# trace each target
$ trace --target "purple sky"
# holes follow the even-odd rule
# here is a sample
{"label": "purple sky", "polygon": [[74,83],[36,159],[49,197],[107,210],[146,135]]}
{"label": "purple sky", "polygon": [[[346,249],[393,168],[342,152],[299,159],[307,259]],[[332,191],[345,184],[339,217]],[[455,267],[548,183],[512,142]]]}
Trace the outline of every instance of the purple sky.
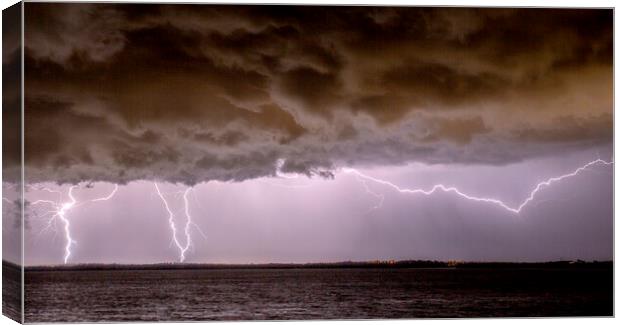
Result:
{"label": "purple sky", "polygon": [[[469,201],[449,193],[437,193],[431,196],[400,194],[384,185],[367,183],[372,193],[384,195],[383,204],[375,209],[380,200],[367,192],[355,175],[337,172],[333,180],[318,178],[262,178],[230,183],[216,182],[197,184],[188,196],[190,216],[206,237],[192,226],[190,232],[193,244],[186,254],[186,262],[246,263],[257,262],[312,262],[385,259],[416,259],[514,261],[538,261],[564,259],[612,259],[612,167],[597,165],[579,175],[556,183],[541,191],[532,202],[517,215],[491,204]],[[71,223],[71,235],[76,242],[69,263],[149,263],[178,261],[180,251],[172,242],[172,232],[168,222],[168,216],[152,182],[136,181],[120,187],[114,197],[107,201],[91,202],[69,211],[66,216]],[[561,157],[534,160],[501,167],[410,164],[403,166],[360,169],[363,173],[395,183],[401,187],[429,189],[436,183],[457,187],[469,195],[497,198],[512,206],[522,202],[539,181],[571,172],[604,152],[600,148]],[[63,223],[58,219],[45,231],[50,216],[37,217],[33,215],[29,218],[25,241],[26,265],[62,264],[66,245]],[[188,186],[159,183],[175,215],[175,226],[182,231],[178,235],[181,245],[185,244],[183,192]],[[73,191],[78,203],[109,195],[114,186],[108,183],[95,183],[92,188],[81,186]],[[26,194],[30,202],[42,199],[57,200],[59,195],[33,189]],[[37,184],[63,193],[62,200],[68,203],[68,185]],[[5,246],[10,237],[4,234]],[[39,214],[47,209],[36,209]]]}

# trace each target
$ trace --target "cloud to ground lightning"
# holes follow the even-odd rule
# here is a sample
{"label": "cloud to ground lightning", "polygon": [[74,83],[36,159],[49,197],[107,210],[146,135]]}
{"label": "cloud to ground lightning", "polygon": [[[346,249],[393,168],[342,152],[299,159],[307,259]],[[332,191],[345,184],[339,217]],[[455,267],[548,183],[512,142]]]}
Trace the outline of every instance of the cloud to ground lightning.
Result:
{"label": "cloud to ground lightning", "polygon": [[184,229],[184,233],[185,239],[184,244],[179,240],[177,227],[175,223],[175,213],[172,211],[168,201],[160,189],[158,184],[154,182],[154,186],[158,195],[161,200],[168,215],[168,222],[171,232],[172,241],[179,252],[179,261],[184,262],[186,258],[186,253],[192,246],[191,227],[193,226],[203,237],[207,238],[202,231],[192,220],[189,205],[188,196],[192,188],[187,188],[183,193],[183,200],[184,206],[183,210],[186,219]]}
{"label": "cloud to ground lightning", "polygon": [[[47,208],[44,207],[42,211],[43,212],[42,217],[48,217],[47,226],[44,230],[49,229],[53,229],[57,220],[61,221],[63,225],[63,229],[65,237],[65,246],[64,263],[66,264],[71,256],[72,252],[72,246],[77,244],[71,234],[71,224],[67,214],[73,209],[84,204],[91,202],[106,201],[111,199],[116,193],[118,189],[118,185],[116,183],[112,192],[108,195],[103,197],[80,202],[75,197],[73,193],[74,189],[78,187],[77,185],[70,186],[67,193],[68,201],[61,198],[57,200],[45,200],[41,199],[34,201],[30,204],[32,207],[41,211],[38,207],[41,206],[47,206]],[[40,188],[40,190],[52,193],[63,194],[58,191],[53,190],[49,188]]]}

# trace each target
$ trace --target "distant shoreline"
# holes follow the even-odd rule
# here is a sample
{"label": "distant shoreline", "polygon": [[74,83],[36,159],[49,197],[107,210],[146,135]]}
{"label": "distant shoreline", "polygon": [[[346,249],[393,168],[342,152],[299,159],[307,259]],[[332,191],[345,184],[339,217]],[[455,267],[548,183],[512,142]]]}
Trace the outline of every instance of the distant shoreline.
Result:
{"label": "distant shoreline", "polygon": [[[261,263],[251,264],[193,263],[167,263],[145,264],[81,264],[38,266],[27,266],[23,269],[27,272],[50,271],[85,271],[108,270],[191,270],[202,269],[211,270],[234,269],[343,269],[348,268],[371,269],[426,268],[474,268],[495,269],[520,268],[613,268],[613,261],[560,261],[538,262],[475,262],[453,261],[405,260],[399,261],[361,261],[357,262],[349,261],[329,263]],[[3,268],[22,269],[19,265],[3,260]]]}

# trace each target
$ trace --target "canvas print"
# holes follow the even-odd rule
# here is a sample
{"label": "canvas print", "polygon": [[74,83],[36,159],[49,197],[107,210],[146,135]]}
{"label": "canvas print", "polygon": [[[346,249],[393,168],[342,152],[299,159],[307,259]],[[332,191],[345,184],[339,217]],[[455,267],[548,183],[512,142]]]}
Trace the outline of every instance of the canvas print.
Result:
{"label": "canvas print", "polygon": [[24,2],[3,11],[3,313],[19,322],[72,322],[367,319],[501,317],[613,316],[613,9],[572,8],[487,8],[463,7],[82,3]]}

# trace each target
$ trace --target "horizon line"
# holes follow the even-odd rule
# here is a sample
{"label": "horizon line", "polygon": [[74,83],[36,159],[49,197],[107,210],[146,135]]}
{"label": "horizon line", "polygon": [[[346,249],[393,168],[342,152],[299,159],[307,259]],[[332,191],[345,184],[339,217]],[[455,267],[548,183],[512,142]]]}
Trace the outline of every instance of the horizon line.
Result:
{"label": "horizon line", "polygon": [[[236,263],[214,262],[165,262],[143,263],[102,263],[94,262],[63,264],[46,264],[24,265],[24,269],[60,269],[89,268],[97,267],[104,268],[121,268],[126,267],[130,268],[143,267],[202,268],[216,267],[221,268],[229,267],[233,268],[237,267],[241,268],[254,267],[310,267],[331,266],[335,267],[342,266],[388,267],[409,266],[428,264],[451,266],[466,265],[536,265],[565,264],[569,265],[578,264],[590,264],[613,263],[613,259],[598,260],[566,259],[560,259],[540,261],[500,261],[458,260],[454,259],[442,260],[420,259],[405,259],[401,260],[389,259],[384,260],[339,261],[335,262],[258,262]],[[22,267],[18,264],[4,259],[2,261],[3,265],[13,266],[18,268]]]}

